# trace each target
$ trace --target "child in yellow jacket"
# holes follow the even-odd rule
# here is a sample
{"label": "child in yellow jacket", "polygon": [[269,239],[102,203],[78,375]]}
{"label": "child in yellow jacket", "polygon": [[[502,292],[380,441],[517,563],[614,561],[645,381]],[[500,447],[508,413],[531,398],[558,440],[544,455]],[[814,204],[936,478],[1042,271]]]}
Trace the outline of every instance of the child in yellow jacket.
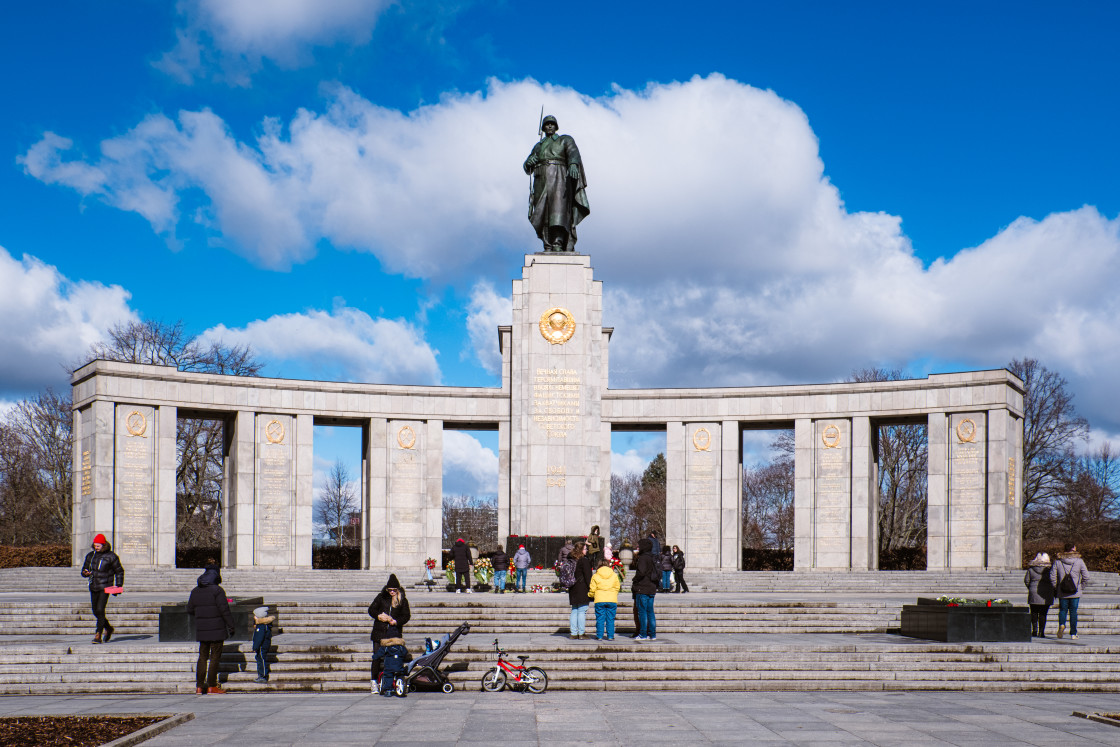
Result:
{"label": "child in yellow jacket", "polygon": [[592,577],[590,582],[588,596],[593,598],[595,606],[596,628],[596,640],[614,640],[617,600],[621,585],[620,579],[608,560],[603,559],[599,562],[597,571]]}

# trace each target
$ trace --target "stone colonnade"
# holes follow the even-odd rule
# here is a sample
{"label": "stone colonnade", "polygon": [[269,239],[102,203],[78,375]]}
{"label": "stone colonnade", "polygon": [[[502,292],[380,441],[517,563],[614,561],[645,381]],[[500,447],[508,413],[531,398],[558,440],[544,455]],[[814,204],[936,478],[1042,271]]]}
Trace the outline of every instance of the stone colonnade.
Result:
{"label": "stone colonnade", "polygon": [[613,329],[602,326],[602,286],[584,255],[530,254],[513,289],[513,324],[497,330],[503,363],[501,388],[396,386],[273,379],[179,372],[173,367],[94,361],[73,374],[74,428],[73,560],[79,564],[95,533],[106,533],[129,568],[175,565],[177,429],[179,417],[217,419],[225,423],[222,495],[224,565],[239,568],[311,567],[313,430],[316,423],[362,428],[362,567],[417,568],[441,549],[443,430],[496,429],[499,441],[498,534],[578,535],[596,523],[609,532],[611,431],[628,429],[665,430],[667,441],[666,535],[688,553],[690,568],[739,568],[741,550],[742,431],[753,428],[792,428],[795,432],[795,564],[797,570],[874,570],[877,562],[877,431],[880,424],[927,422],[929,439],[928,568],[1017,568],[1021,542],[1022,382],[1005,370],[932,375],[919,380],[750,388],[609,390],[608,345]]}

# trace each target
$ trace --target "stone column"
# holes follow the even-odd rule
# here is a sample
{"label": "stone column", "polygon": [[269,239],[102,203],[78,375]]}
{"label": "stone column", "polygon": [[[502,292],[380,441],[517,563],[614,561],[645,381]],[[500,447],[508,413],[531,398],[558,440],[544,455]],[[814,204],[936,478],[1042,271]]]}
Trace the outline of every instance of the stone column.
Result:
{"label": "stone column", "polygon": [[497,505],[498,541],[505,548],[507,538],[510,534],[511,518],[510,445],[510,423],[503,421],[498,423],[499,461]]}
{"label": "stone column", "polygon": [[852,422],[851,512],[851,569],[856,570],[874,570],[878,568],[878,496],[877,473],[877,445],[878,427],[872,424],[868,417],[853,417]]}
{"label": "stone column", "polygon": [[852,567],[851,545],[852,505],[852,422],[847,419],[814,420],[812,446],[814,456],[813,463],[813,569],[846,570]]}
{"label": "stone column", "polygon": [[1020,420],[1005,409],[995,409],[987,412],[988,432],[987,507],[987,568],[1012,569],[1021,567],[1021,507],[1018,494],[1019,482],[1019,465],[1021,461]]}
{"label": "stone column", "polygon": [[139,405],[117,404],[115,411],[114,528],[113,548],[125,567],[149,567],[154,564],[156,528],[156,476],[157,446],[160,431],[156,408]]}
{"label": "stone column", "polygon": [[955,413],[950,415],[948,436],[949,446],[949,557],[949,569],[981,569],[986,567],[987,527],[986,473],[987,469],[986,443],[988,431],[985,412]]}
{"label": "stone column", "polygon": [[[599,466],[600,484],[599,525],[604,545],[610,541],[611,534],[610,527],[611,482],[611,424],[604,421],[601,425],[600,456],[600,462]],[[616,553],[618,548],[612,546],[612,552]]]}
{"label": "stone column", "polygon": [[74,412],[75,473],[73,481],[72,542],[72,562],[79,567],[91,547],[93,538],[99,533],[104,533],[115,547],[114,522],[114,464],[115,442],[115,406],[113,402],[95,401],[86,407]]}
{"label": "stone column", "polygon": [[947,570],[949,566],[949,479],[948,416],[945,412],[936,412],[928,414],[927,436],[928,441],[927,482],[927,570]]}
{"label": "stone column", "polygon": [[227,468],[223,526],[224,532],[223,565],[232,568],[250,568],[254,562],[254,512],[256,485],[256,468],[255,413],[248,411],[237,411],[232,422],[232,431]]}
{"label": "stone column", "polygon": [[[677,420],[666,423],[666,524],[665,528],[666,537],[674,537],[685,553],[689,568],[695,564],[692,554],[691,539],[687,537],[685,513],[686,499],[687,440],[685,424]],[[633,538],[637,542],[641,537]]]}
{"label": "stone column", "polygon": [[288,415],[258,413],[256,419],[256,493],[255,497],[254,566],[279,568],[291,567],[295,560],[296,474],[297,445],[300,439],[296,419]]}
{"label": "stone column", "polygon": [[312,568],[313,506],[314,491],[313,484],[313,447],[314,429],[313,416],[309,414],[301,414],[294,418],[296,434],[295,449],[295,523],[293,528],[294,550],[294,563],[297,568]]}
{"label": "stone column", "polygon": [[811,570],[813,566],[814,531],[813,512],[813,421],[809,419],[797,419],[795,424],[794,505],[794,571],[804,571]]}
{"label": "stone column", "polygon": [[156,529],[154,562],[157,566],[172,568],[176,566],[177,520],[177,492],[176,475],[178,463],[178,455],[176,446],[177,426],[177,407],[162,404],[157,410],[156,421],[158,432],[156,447],[156,506],[155,525]]}
{"label": "stone column", "polygon": [[388,520],[388,495],[389,433],[388,421],[382,418],[371,418],[366,425],[367,432],[365,457],[367,490],[363,500],[363,568],[384,568],[388,566],[387,542]]}
{"label": "stone column", "polygon": [[606,339],[601,326],[602,284],[594,280],[588,256],[572,254],[527,254],[522,277],[513,284],[513,333],[511,337],[511,532],[520,535],[584,535],[592,524],[603,525],[601,490],[602,416],[601,394],[606,374],[601,354]]}
{"label": "stone column", "polygon": [[729,570],[738,570],[741,566],[742,555],[741,542],[742,476],[743,472],[741,450],[742,438],[738,421],[724,421],[721,425],[721,468],[720,549],[719,567]]}
{"label": "stone column", "polygon": [[666,537],[666,541],[679,543],[683,540],[682,549],[685,553],[690,567],[712,569],[721,568],[721,527],[723,471],[722,467],[723,441],[722,424],[716,422],[684,423],[684,440],[683,521],[682,534]]}
{"label": "stone column", "polygon": [[388,488],[387,501],[388,515],[384,530],[387,541],[386,565],[392,568],[420,567],[427,556],[435,557],[431,550],[437,550],[443,533],[440,520],[442,509],[442,421],[390,420],[388,424]]}

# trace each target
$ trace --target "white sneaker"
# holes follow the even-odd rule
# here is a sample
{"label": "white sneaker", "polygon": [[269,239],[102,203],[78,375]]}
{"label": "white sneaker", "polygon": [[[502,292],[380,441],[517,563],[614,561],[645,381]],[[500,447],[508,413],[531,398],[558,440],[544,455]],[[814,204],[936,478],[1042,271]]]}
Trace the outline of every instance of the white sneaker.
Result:
{"label": "white sneaker", "polygon": [[460,593],[463,591],[460,589],[456,589],[455,593],[459,594]]}
{"label": "white sneaker", "polygon": [[1075,640],[1078,639],[1078,635],[1076,634],[1072,634],[1070,637],[1070,638]]}
{"label": "white sneaker", "polygon": [[467,594],[473,593],[473,590],[470,588],[469,587],[466,591]]}
{"label": "white sneaker", "polygon": [[371,694],[378,695],[379,693],[379,683],[375,680],[371,680]]}

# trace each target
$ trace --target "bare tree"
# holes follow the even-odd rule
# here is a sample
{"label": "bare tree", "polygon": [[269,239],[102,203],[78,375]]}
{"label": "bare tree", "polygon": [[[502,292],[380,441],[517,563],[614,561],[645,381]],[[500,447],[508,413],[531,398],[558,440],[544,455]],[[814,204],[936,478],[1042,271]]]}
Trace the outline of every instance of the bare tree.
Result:
{"label": "bare tree", "polygon": [[744,469],[742,496],[743,506],[742,513],[743,547],[757,549],[771,549],[788,550],[793,548],[794,448],[793,431],[786,430],[779,433],[770,445],[776,456],[769,462]]}
{"label": "bare tree", "polygon": [[[179,462],[176,472],[177,528],[177,546],[182,547],[213,547],[220,545],[223,502],[222,487],[224,461],[225,421],[218,419],[180,417],[177,428],[176,443]],[[228,346],[219,341],[204,342],[188,334],[182,321],[168,323],[148,320],[122,323],[110,328],[106,340],[90,346],[85,359],[176,366],[178,370],[233,375],[256,376],[262,367],[248,346]]]}
{"label": "bare tree", "polygon": [[[928,477],[928,425],[915,424],[888,424],[878,426],[879,551],[925,546],[927,533]],[[898,369],[865,368],[853,372],[848,380],[854,382],[875,382],[904,380],[911,377]]]}
{"label": "bare tree", "polygon": [[639,477],[635,472],[624,475],[611,475],[611,541],[615,548],[620,547],[623,539],[629,539],[633,542],[656,530],[665,538],[667,464],[663,453],[658,453]]}
{"label": "bare tree", "polygon": [[340,459],[335,461],[328,475],[326,484],[320,489],[315,509],[316,520],[326,535],[334,540],[338,547],[342,547],[347,539],[346,527],[350,525],[351,517],[358,512],[356,493],[348,469],[343,461]]}
{"label": "bare tree", "polygon": [[491,551],[498,545],[499,539],[497,533],[497,504],[496,497],[478,497],[459,494],[443,496],[442,529],[444,546],[449,547],[458,537],[473,543],[484,553]]}
{"label": "bare tree", "polygon": [[1113,543],[1120,535],[1120,462],[1107,443],[1092,452],[1079,456],[1067,455],[1068,475],[1057,497],[1033,514],[1032,520],[1037,525],[1035,534],[1049,541],[1083,543]]}
{"label": "bare tree", "polygon": [[48,389],[37,396],[18,402],[0,422],[0,538],[7,542],[19,545],[64,542],[69,539],[71,523],[72,480],[72,419],[70,398]]}
{"label": "bare tree", "polygon": [[1076,413],[1073,404],[1073,396],[1067,389],[1067,381],[1058,373],[1047,368],[1036,359],[1027,358],[1012,360],[1007,369],[1024,381],[1024,415],[1022,501],[1025,530],[1033,527],[1036,534],[1038,522],[1032,521],[1062,499],[1063,486],[1068,483],[1074,444],[1088,438],[1088,422]]}

